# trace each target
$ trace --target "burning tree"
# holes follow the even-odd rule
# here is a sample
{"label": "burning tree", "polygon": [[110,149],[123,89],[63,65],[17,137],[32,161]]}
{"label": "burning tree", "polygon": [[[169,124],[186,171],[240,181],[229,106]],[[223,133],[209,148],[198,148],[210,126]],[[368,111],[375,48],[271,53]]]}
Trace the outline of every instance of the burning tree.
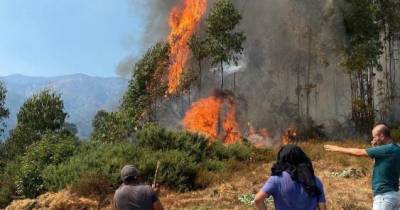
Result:
{"label": "burning tree", "polygon": [[223,89],[224,83],[224,69],[223,64],[227,62],[229,64],[233,62],[236,66],[239,58],[237,54],[241,54],[243,51],[242,45],[246,38],[243,32],[236,32],[234,31],[236,27],[239,23],[242,18],[238,10],[234,7],[233,3],[229,0],[218,0],[215,6],[212,10],[207,20],[207,33],[206,38],[208,49],[212,64],[220,67],[221,75],[221,89]]}
{"label": "burning tree", "polygon": [[184,3],[182,7],[178,6],[173,9],[170,15],[169,23],[171,28],[171,32],[168,38],[168,42],[170,46],[170,59],[171,65],[169,66],[168,85],[168,93],[171,94],[176,92],[179,86],[184,68],[187,62],[190,50],[188,44],[199,24],[207,8],[207,0],[184,0]]}
{"label": "burning tree", "polygon": [[228,144],[232,144],[240,141],[241,136],[239,124],[237,123],[236,116],[236,105],[234,102],[232,93],[228,92],[216,91],[213,95],[207,98],[199,100],[192,105],[186,114],[183,120],[183,124],[186,130],[204,135],[213,139],[221,139],[224,143]]}
{"label": "burning tree", "polygon": [[125,93],[122,104],[122,110],[127,112],[131,122],[135,125],[146,113],[151,121],[153,115],[156,110],[156,103],[157,99],[163,96],[167,88],[167,82],[164,76],[169,65],[169,45],[164,43],[157,43],[154,47],[150,48],[140,61],[136,63],[133,70],[133,76],[129,82],[128,89]]}
{"label": "burning tree", "polygon": [[206,57],[207,59],[208,52],[206,46],[206,41],[201,39],[199,36],[195,35],[190,39],[190,40],[189,44],[188,44],[192,52],[193,56],[196,60],[198,64],[199,69],[199,73],[198,77],[199,81],[199,87],[201,90],[202,76],[202,62]]}

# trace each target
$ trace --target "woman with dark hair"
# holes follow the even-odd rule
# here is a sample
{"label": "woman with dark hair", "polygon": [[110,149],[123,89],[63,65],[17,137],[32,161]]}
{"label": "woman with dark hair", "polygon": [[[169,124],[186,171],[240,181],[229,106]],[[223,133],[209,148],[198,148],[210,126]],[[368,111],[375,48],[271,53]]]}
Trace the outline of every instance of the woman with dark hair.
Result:
{"label": "woman with dark hair", "polygon": [[311,161],[299,146],[290,144],[281,148],[278,154],[277,161],[271,168],[272,175],[257,194],[255,200],[255,204],[259,210],[266,210],[265,199],[272,195],[276,210],[326,210],[325,197],[322,182],[315,176]]}

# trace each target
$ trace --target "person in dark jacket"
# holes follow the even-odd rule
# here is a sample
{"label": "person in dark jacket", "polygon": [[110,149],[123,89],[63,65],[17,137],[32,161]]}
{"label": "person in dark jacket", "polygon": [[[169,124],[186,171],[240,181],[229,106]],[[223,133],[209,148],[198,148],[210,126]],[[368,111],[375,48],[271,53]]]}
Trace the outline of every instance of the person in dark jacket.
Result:
{"label": "person in dark jacket", "polygon": [[121,172],[121,176],[122,184],[116,191],[114,197],[114,207],[118,210],[162,210],[164,209],[158,197],[158,189],[152,189],[156,187],[143,184],[140,177],[140,171],[131,165],[127,165],[122,168]]}

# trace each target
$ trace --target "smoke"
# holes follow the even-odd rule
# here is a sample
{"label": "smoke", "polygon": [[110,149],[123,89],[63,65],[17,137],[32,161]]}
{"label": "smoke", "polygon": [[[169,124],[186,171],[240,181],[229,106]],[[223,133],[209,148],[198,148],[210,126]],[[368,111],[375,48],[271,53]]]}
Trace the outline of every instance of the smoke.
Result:
{"label": "smoke", "polygon": [[[231,65],[226,67],[225,81],[224,89],[233,90],[238,99],[238,118],[242,127],[250,124],[256,128],[266,128],[277,133],[287,128],[295,119],[298,113],[302,116],[306,116],[308,110],[309,116],[319,124],[324,124],[327,128],[345,122],[350,108],[348,80],[341,66],[343,52],[342,51],[345,40],[342,11],[343,4],[342,0],[335,1],[330,0],[232,0],[237,8],[241,13],[243,18],[238,29],[244,32],[247,37],[244,47],[244,53],[237,66]],[[145,15],[146,25],[140,47],[146,49],[159,40],[165,40],[169,32],[168,17],[171,8],[181,2],[180,0],[132,0],[134,6],[146,11]],[[204,69],[208,69],[202,78],[202,90],[193,88],[189,96],[176,97],[165,102],[164,110],[158,110],[157,114],[161,124],[170,127],[174,125],[179,126],[185,112],[192,101],[208,96],[214,88],[218,88],[221,79],[209,62],[205,61]],[[131,56],[121,61],[118,72],[128,72],[137,58]],[[213,6],[214,0],[209,0],[209,9]],[[307,90],[310,94],[307,101]],[[200,30],[204,31],[204,24]]]}
{"label": "smoke", "polygon": [[118,75],[126,77],[131,75],[133,73],[132,70],[136,62],[146,50],[157,42],[165,40],[170,30],[168,23],[168,17],[170,12],[172,8],[180,2],[179,0],[131,0],[131,4],[132,8],[131,11],[141,16],[144,22],[144,27],[141,31],[141,40],[138,41],[135,47],[141,52],[138,57],[130,55],[120,61],[117,67],[116,72]]}
{"label": "smoke", "polygon": [[[310,89],[308,104],[309,115],[318,123],[324,124],[329,128],[331,122],[345,122],[349,108],[347,78],[341,66],[342,47],[345,39],[341,10],[343,5],[340,1],[324,0],[260,0],[248,1],[234,0],[235,5],[240,11],[243,17],[239,29],[245,32],[247,39],[245,44],[244,59],[247,66],[237,74],[236,93],[246,99],[248,107],[242,117],[242,124],[249,122],[257,127],[266,127],[272,130],[282,130],[291,124],[299,111],[301,115],[306,116],[306,81],[316,87]],[[233,84],[233,79],[231,75],[226,79],[228,84]],[[298,98],[296,92],[300,86],[302,90]]]}

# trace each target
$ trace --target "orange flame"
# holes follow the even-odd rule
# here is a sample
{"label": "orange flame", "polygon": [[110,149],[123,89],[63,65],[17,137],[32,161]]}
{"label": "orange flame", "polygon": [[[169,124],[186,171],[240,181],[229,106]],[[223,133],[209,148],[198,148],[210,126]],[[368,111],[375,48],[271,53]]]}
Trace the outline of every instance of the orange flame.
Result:
{"label": "orange flame", "polygon": [[229,110],[223,124],[223,128],[224,128],[226,134],[225,141],[226,144],[232,144],[236,143],[240,141],[240,136],[239,125],[236,121],[236,107],[234,103],[229,103],[228,108],[229,106]]}
{"label": "orange flame", "polygon": [[289,128],[287,128],[282,137],[282,144],[285,145],[292,143],[295,143],[296,142],[297,134],[297,128],[293,126],[289,126]]}
{"label": "orange flame", "polygon": [[168,88],[167,92],[171,94],[172,93],[176,92],[181,80],[183,69],[186,64],[190,50],[187,44],[194,33],[199,24],[201,19],[205,13],[207,8],[207,0],[184,0],[183,7],[178,6],[174,7],[170,14],[169,23],[171,30],[168,39],[171,48],[170,54],[171,64],[169,68],[168,84]]}
{"label": "orange flame", "polygon": [[217,129],[220,113],[220,109],[222,104],[222,100],[214,96],[212,96],[205,99],[203,99],[197,102],[193,103],[190,109],[186,114],[183,120],[183,124],[186,129],[191,132],[198,133],[214,139],[218,137]]}
{"label": "orange flame", "polygon": [[[224,107],[224,100],[223,96],[212,96],[200,100],[192,104],[191,108],[187,112],[182,122],[185,129],[191,132],[198,133],[204,135],[213,139],[217,139],[224,132],[223,142],[227,144],[231,144],[239,142],[241,138],[240,127],[236,120],[236,106],[233,101],[229,100],[227,106],[227,112],[223,122],[220,120],[222,111],[221,111]],[[219,131],[220,122],[222,122],[222,127],[223,131]]]}

